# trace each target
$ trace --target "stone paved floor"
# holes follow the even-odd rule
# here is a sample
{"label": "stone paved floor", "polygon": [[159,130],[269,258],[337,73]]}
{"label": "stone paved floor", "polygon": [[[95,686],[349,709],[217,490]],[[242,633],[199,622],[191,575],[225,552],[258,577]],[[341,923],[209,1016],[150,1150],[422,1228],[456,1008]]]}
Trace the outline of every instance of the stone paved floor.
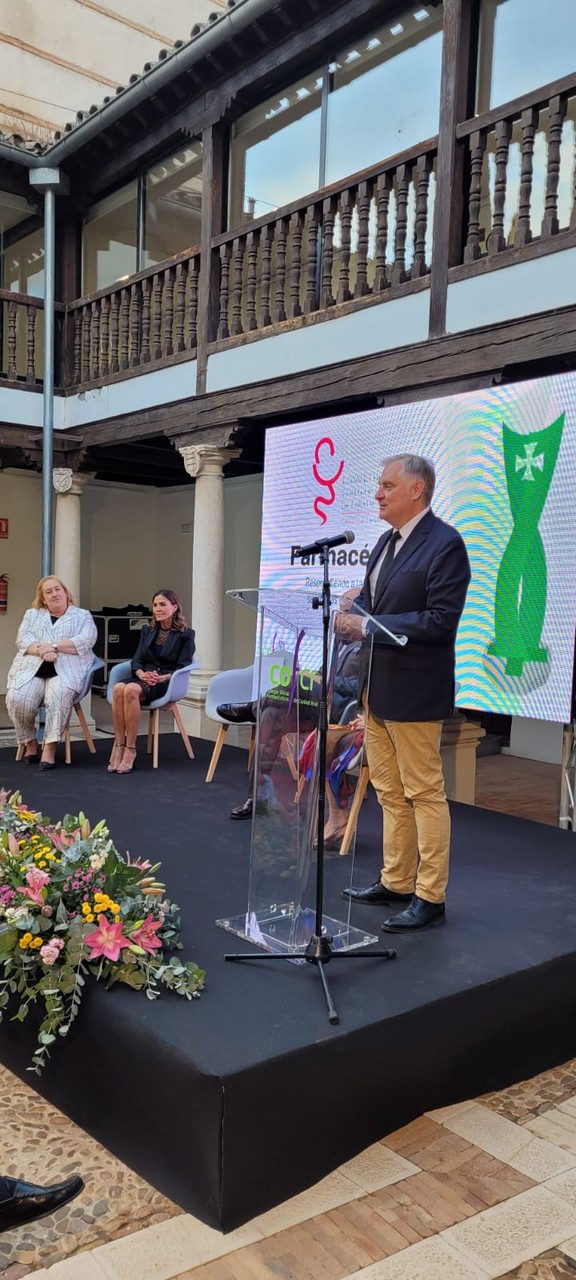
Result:
{"label": "stone paved floor", "polygon": [[[37,1280],[497,1280],[576,1280],[576,1060],[509,1088],[423,1116],[370,1148],[306,1192],[226,1236],[204,1226],[154,1190],[31,1090],[0,1067],[0,1170],[48,1180],[79,1171],[87,1184],[83,1195],[51,1217],[22,1230],[0,1235],[0,1280],[15,1280],[34,1275]],[[480,804],[522,814],[526,799],[518,785],[518,761],[495,770],[492,760],[480,781]],[[550,766],[541,781],[548,791],[539,812],[543,821],[555,822],[554,805],[557,771]],[[532,770],[527,786],[533,804],[536,779]],[[507,769],[515,782],[505,801]]]}

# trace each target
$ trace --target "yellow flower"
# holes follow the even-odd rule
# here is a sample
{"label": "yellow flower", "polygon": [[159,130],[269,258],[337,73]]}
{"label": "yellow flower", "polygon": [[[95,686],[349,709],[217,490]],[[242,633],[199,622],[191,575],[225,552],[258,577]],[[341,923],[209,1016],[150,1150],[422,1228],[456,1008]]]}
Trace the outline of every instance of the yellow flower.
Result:
{"label": "yellow flower", "polygon": [[85,917],[86,922],[90,923],[94,922],[95,917],[94,914],[90,912]]}
{"label": "yellow flower", "polygon": [[120,908],[119,904],[115,903],[111,905],[111,910],[114,915],[116,915],[120,912]]}
{"label": "yellow flower", "polygon": [[33,935],[30,932],[26,932],[20,940],[19,945],[21,949],[25,949],[29,945],[32,940]]}
{"label": "yellow flower", "polygon": [[86,915],[90,913],[91,909],[90,904],[87,902],[83,902],[81,908],[82,914]]}

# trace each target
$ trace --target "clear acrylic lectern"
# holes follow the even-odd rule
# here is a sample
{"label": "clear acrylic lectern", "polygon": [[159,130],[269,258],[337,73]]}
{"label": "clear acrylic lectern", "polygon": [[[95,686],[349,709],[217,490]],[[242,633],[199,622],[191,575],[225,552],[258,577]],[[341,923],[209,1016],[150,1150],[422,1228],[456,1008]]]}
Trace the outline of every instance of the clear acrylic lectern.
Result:
{"label": "clear acrylic lectern", "polygon": [[[252,768],[253,807],[248,898],[246,910],[219,918],[216,924],[268,951],[298,958],[315,932],[315,900],[319,762],[317,726],[320,688],[319,670],[322,653],[322,612],[313,606],[313,595],[294,590],[252,589],[227,593],[258,613],[254,693],[258,711]],[[343,723],[331,724],[330,706],[338,704],[340,718],[344,718],[339,677],[346,655],[331,626],[328,672],[328,719],[325,832],[346,827],[357,779],[347,770],[361,771],[363,732]],[[349,822],[343,847],[347,856],[340,856],[341,842],[327,840],[324,857],[335,861],[325,868],[322,931],[331,937],[332,951],[349,951],[378,942],[377,936],[350,926],[350,905],[341,898],[341,890],[352,883],[355,845],[355,822]],[[362,661],[369,666],[372,640],[363,641]],[[352,692],[348,700],[351,715],[354,699]]]}

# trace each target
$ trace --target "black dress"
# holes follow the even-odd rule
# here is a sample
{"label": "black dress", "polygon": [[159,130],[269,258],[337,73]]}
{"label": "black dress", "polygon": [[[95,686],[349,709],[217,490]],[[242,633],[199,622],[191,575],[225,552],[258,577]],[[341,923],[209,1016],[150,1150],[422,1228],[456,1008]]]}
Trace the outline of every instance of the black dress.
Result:
{"label": "black dress", "polygon": [[195,632],[189,628],[164,630],[159,626],[143,628],[137,650],[131,661],[132,673],[132,681],[140,686],[140,702],[145,706],[163,696],[167,689],[168,681],[158,685],[150,686],[135,675],[138,670],[153,671],[163,675],[171,675],[175,671],[187,666],[192,662],[195,650]]}

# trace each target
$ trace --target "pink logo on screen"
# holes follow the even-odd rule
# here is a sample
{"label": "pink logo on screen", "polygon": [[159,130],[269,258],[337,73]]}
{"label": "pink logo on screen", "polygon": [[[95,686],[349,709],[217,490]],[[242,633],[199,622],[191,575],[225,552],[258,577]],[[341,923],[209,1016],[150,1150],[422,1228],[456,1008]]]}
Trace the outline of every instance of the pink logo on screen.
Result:
{"label": "pink logo on screen", "polygon": [[[316,481],[326,492],[320,494],[314,499],[313,508],[315,513],[319,518],[322,524],[326,524],[327,516],[322,508],[331,506],[334,502],[336,497],[335,486],[342,474],[344,467],[344,460],[340,461],[335,471],[333,460],[335,453],[335,446],[333,440],[328,437],[323,437],[317,443],[314,450],[314,461],[312,467],[313,474]],[[334,472],[329,476],[328,471]]]}

